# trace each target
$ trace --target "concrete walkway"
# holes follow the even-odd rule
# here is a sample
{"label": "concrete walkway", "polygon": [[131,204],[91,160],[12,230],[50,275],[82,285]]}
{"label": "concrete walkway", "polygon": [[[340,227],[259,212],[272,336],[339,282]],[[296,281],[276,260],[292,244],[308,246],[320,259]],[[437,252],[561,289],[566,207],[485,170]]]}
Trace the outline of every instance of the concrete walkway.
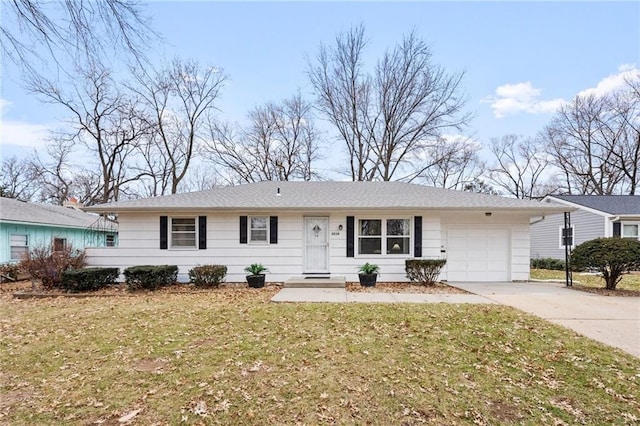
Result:
{"label": "concrete walkway", "polygon": [[340,303],[356,302],[369,303],[461,303],[484,304],[490,303],[508,305],[570,329],[582,335],[623,350],[640,358],[640,299],[633,297],[622,297],[602,296],[569,289],[559,283],[508,283],[448,283],[474,294],[427,294],[405,293],[370,293],[348,292],[343,288],[284,288],[272,298],[272,302],[317,302]]}
{"label": "concrete walkway", "polygon": [[511,306],[572,330],[582,335],[623,350],[640,358],[640,300],[635,297],[626,297],[604,296],[573,290],[560,283],[547,283],[531,282],[529,283],[450,283],[450,284],[504,305]]}

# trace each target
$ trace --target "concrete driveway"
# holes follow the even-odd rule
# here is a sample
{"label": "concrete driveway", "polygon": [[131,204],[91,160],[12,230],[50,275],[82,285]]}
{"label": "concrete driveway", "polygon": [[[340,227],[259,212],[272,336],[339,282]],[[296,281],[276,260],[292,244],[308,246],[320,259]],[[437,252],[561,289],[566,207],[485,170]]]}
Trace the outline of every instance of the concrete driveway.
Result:
{"label": "concrete driveway", "polygon": [[528,283],[449,283],[449,284],[505,305],[511,306],[573,330],[580,334],[606,344],[623,350],[640,358],[640,299],[633,297],[618,297],[602,296],[570,289],[559,283],[548,283],[530,282]]}

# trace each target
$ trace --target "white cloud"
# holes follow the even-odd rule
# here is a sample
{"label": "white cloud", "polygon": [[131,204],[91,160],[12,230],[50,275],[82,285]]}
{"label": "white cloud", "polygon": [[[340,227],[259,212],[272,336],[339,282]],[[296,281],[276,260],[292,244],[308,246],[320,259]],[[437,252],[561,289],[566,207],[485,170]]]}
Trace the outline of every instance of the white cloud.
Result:
{"label": "white cloud", "polygon": [[[494,94],[481,100],[482,103],[490,103],[495,118],[502,118],[524,112],[533,114],[552,113],[568,101],[559,97],[549,100],[541,99],[542,90],[533,86],[531,81],[512,84],[507,84],[497,87]],[[601,96],[624,88],[627,80],[640,79],[640,69],[635,65],[624,64],[620,66],[616,72],[602,79],[593,87],[580,91],[577,95],[581,96],[590,95]]]}
{"label": "white cloud", "polygon": [[586,89],[578,93],[579,96],[585,96],[589,95],[602,96],[608,93],[614,92],[626,86],[626,81],[640,78],[640,69],[633,65],[624,64],[620,66],[617,73],[612,74],[599,81],[595,87]]}
{"label": "white cloud", "polygon": [[540,100],[541,90],[533,86],[530,81],[513,84],[506,84],[498,87],[495,92],[495,95],[484,98],[481,102],[486,103],[490,103],[495,117],[502,118],[522,112],[537,114],[544,113],[552,113],[566,101],[560,98],[549,100]]}
{"label": "white cloud", "polygon": [[50,127],[40,124],[36,124],[24,121],[14,120],[9,120],[5,118],[5,113],[11,104],[10,102],[4,99],[0,98],[0,145],[9,145],[29,148],[33,147],[35,148],[44,146],[50,134]]}

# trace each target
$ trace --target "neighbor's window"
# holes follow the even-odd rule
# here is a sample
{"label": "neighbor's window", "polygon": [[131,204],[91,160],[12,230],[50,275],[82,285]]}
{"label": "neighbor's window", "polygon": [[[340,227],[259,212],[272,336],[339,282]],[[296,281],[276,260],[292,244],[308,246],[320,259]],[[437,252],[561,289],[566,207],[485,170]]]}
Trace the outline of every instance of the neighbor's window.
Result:
{"label": "neighbor's window", "polygon": [[17,261],[21,260],[23,254],[28,251],[28,235],[20,234],[12,234],[10,237],[10,253],[12,261]]}
{"label": "neighbor's window", "polygon": [[629,238],[638,239],[640,235],[639,232],[640,225],[636,224],[623,224],[622,227],[622,237],[625,238]]}
{"label": "neighbor's window", "polygon": [[566,245],[572,248],[575,246],[574,241],[574,230],[575,232],[574,226],[569,227],[571,228],[567,228],[561,227],[559,229],[559,248],[564,248]]}
{"label": "neighbor's window", "polygon": [[115,235],[111,234],[107,234],[106,237],[106,246],[109,247],[115,247]]}
{"label": "neighbor's window", "polygon": [[59,252],[64,251],[67,246],[67,239],[65,238],[54,238],[53,243],[53,251],[55,252]]}
{"label": "neighbor's window", "polygon": [[358,254],[402,254],[406,255],[410,253],[410,219],[360,219],[358,222]]}
{"label": "neighbor's window", "polygon": [[171,218],[171,248],[195,248],[197,239],[196,232],[196,219],[192,217],[190,218]]}
{"label": "neighbor's window", "polygon": [[268,242],[268,226],[269,218],[265,216],[258,217],[250,217],[249,230],[249,242],[254,243],[264,243]]}

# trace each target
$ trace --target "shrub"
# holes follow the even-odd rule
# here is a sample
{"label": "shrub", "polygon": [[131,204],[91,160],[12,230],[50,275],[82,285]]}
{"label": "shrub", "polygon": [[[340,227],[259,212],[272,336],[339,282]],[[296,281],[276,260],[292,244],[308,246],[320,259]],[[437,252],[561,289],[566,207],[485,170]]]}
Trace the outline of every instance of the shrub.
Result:
{"label": "shrub", "polygon": [[417,282],[423,285],[433,285],[437,280],[442,269],[446,263],[446,259],[407,259],[405,262],[405,270],[408,278],[413,282]]}
{"label": "shrub", "polygon": [[579,270],[590,269],[595,270],[601,273],[605,281],[605,289],[614,290],[621,279],[623,273],[640,268],[640,241],[636,240],[614,237],[612,238],[600,238],[584,242],[576,247],[573,252],[571,260],[571,265],[573,270]]}
{"label": "shrub", "polygon": [[84,250],[76,250],[70,245],[61,251],[54,251],[52,246],[35,247],[24,254],[18,265],[21,270],[29,274],[32,279],[40,279],[44,288],[52,288],[59,287],[61,282],[63,271],[80,269],[86,266],[86,255]]}
{"label": "shrub", "polygon": [[20,269],[17,264],[11,264],[9,263],[7,264],[0,265],[0,282],[4,282],[5,280],[10,281],[16,281],[19,273]]}
{"label": "shrub", "polygon": [[124,270],[125,279],[129,290],[146,289],[150,289],[151,290],[165,286],[175,284],[177,280],[178,267],[175,265],[144,265],[131,267]]}
{"label": "shrub", "polygon": [[227,267],[223,265],[203,265],[201,266],[196,266],[189,271],[190,282],[199,287],[218,287],[219,285],[225,279],[227,272]]}
{"label": "shrub", "polygon": [[70,292],[97,291],[115,282],[119,275],[119,268],[84,268],[86,269],[70,270],[62,272],[61,284],[61,288]]}
{"label": "shrub", "polygon": [[259,263],[254,263],[250,265],[246,267],[245,267],[244,271],[249,274],[252,275],[261,275],[269,271],[266,267]]}
{"label": "shrub", "polygon": [[535,258],[530,260],[530,267],[534,269],[559,270],[565,270],[565,263],[563,260],[552,258]]}
{"label": "shrub", "polygon": [[364,274],[367,275],[376,274],[378,273],[380,269],[379,265],[375,264],[371,264],[367,262],[358,268],[360,274]]}

